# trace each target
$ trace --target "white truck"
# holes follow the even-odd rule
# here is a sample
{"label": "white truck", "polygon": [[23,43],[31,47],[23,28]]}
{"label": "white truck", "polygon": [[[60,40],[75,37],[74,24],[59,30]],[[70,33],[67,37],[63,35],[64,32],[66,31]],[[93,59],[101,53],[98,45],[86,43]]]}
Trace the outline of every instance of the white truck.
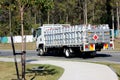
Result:
{"label": "white truck", "polygon": [[72,26],[69,24],[44,24],[44,25],[35,30],[34,34],[33,35],[36,41],[36,45],[37,49],[36,49],[41,56],[45,54],[45,53],[50,51],[54,51],[56,50],[57,52],[64,53],[67,58],[72,56],[72,55],[77,53],[82,54],[86,54],[84,53],[91,54],[96,54],[96,51],[100,51],[102,49],[112,49],[114,48],[113,37],[114,36],[110,36],[113,34],[113,30],[109,29],[109,26],[107,24],[99,25],[93,26],[95,25],[76,25]]}

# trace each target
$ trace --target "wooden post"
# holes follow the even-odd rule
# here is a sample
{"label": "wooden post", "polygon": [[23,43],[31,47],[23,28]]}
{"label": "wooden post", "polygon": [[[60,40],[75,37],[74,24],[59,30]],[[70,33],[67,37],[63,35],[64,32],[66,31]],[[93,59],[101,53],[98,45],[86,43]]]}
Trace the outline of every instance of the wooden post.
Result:
{"label": "wooden post", "polygon": [[11,41],[13,52],[14,59],[16,71],[17,77],[18,80],[20,80],[18,67],[17,62],[15,50],[13,39],[12,33],[11,35]]}

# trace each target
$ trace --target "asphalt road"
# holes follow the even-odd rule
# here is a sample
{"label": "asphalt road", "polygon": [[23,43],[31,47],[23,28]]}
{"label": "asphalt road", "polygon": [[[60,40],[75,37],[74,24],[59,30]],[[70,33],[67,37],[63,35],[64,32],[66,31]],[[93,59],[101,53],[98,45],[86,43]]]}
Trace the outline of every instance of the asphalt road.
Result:
{"label": "asphalt road", "polygon": [[[78,61],[88,61],[97,62],[95,61],[100,62],[111,62],[120,63],[120,52],[97,52],[97,55],[93,58],[94,57],[89,57],[83,58],[80,56],[75,56],[72,58],[66,58],[63,56],[59,56],[55,54],[51,54],[43,56],[38,56],[36,51],[26,51],[26,58],[30,60],[30,59],[33,60],[37,59],[46,60],[63,60]],[[0,50],[0,57],[13,57],[13,53],[12,50]],[[20,53],[22,51],[16,51],[16,53]],[[20,55],[17,56],[20,57]]]}

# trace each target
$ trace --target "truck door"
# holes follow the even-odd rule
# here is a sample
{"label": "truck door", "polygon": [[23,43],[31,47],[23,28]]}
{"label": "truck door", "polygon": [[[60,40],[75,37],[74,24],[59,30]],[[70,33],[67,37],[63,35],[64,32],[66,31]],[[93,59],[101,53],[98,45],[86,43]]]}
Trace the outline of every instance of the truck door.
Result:
{"label": "truck door", "polygon": [[43,33],[42,28],[38,28],[36,31],[36,40],[37,50],[39,47],[39,45],[44,44],[43,35],[42,31]]}

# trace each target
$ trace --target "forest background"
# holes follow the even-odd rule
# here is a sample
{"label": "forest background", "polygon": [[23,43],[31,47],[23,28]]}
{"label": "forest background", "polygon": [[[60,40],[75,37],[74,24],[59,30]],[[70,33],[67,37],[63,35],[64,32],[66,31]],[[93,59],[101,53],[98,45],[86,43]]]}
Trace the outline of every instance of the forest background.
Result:
{"label": "forest background", "polygon": [[[73,25],[86,24],[91,24],[95,25],[100,24],[109,24],[110,28],[112,28],[116,30],[118,30],[120,29],[119,25],[120,7],[120,0],[1,0],[0,3],[0,36],[9,36],[11,31],[13,34],[14,35],[21,35],[21,24],[25,25],[24,26],[24,33],[25,35],[29,35],[32,34],[32,29],[36,29],[38,27],[43,24],[69,24]],[[21,13],[23,13],[23,16],[21,16]],[[20,18],[22,17],[23,19]]]}

